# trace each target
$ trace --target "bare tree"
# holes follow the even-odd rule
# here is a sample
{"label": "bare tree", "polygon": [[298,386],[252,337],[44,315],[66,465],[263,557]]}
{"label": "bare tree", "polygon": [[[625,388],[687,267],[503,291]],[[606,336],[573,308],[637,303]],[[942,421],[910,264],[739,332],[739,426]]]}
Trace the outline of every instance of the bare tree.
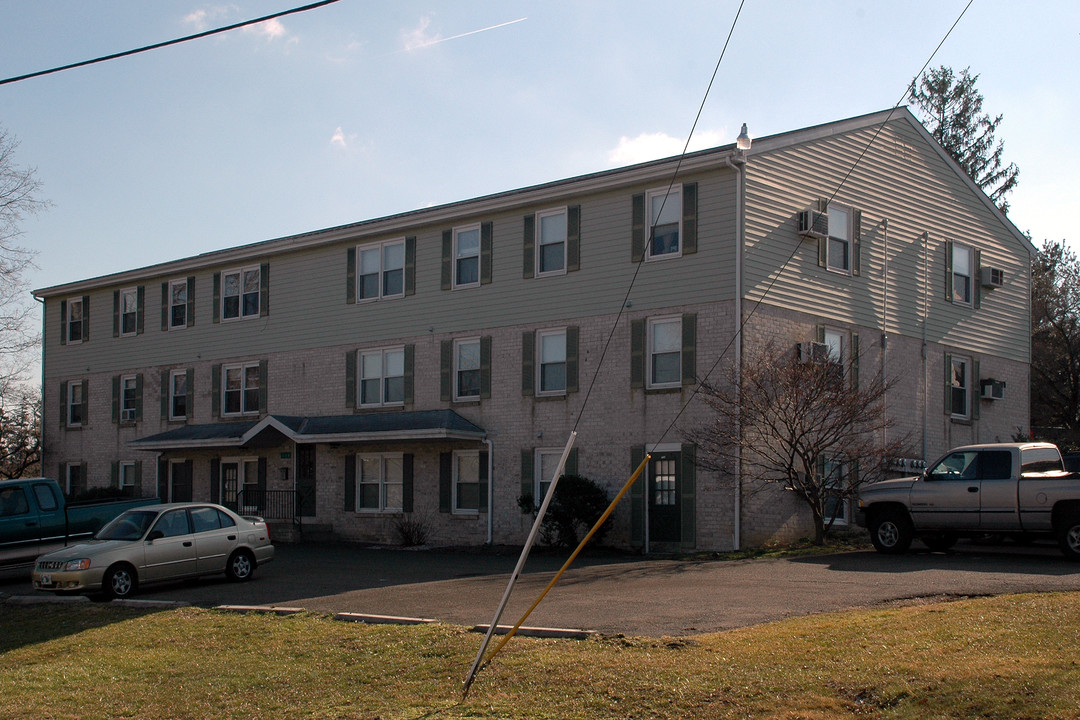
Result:
{"label": "bare tree", "polygon": [[8,479],[41,474],[41,399],[39,393],[25,388],[18,392],[10,391],[8,397],[15,395],[14,401],[0,397],[0,479]]}
{"label": "bare tree", "polygon": [[1080,260],[1064,241],[1057,242],[1045,241],[1032,266],[1032,304],[1031,415],[1032,425],[1042,437],[1053,440],[1066,449],[1080,449]]}
{"label": "bare tree", "polygon": [[810,509],[815,529],[815,542],[822,543],[844,503],[856,497],[861,484],[883,478],[889,459],[903,455],[904,444],[900,439],[887,440],[886,431],[891,425],[883,404],[888,385],[880,375],[859,382],[856,357],[844,364],[823,356],[801,361],[793,351],[782,352],[771,344],[744,360],[739,387],[733,370],[727,387],[704,383],[700,392],[716,416],[707,424],[686,433],[699,446],[698,463],[707,468],[729,473],[738,463],[748,494],[778,487],[794,492]]}
{"label": "bare tree", "polygon": [[32,308],[28,293],[26,271],[33,266],[34,252],[19,245],[18,241],[22,233],[21,224],[24,219],[46,209],[50,204],[39,197],[41,187],[33,168],[22,168],[16,165],[14,157],[18,142],[0,127],[0,399],[14,390],[14,384],[21,380],[32,359],[29,351],[37,346],[40,339],[32,319]]}

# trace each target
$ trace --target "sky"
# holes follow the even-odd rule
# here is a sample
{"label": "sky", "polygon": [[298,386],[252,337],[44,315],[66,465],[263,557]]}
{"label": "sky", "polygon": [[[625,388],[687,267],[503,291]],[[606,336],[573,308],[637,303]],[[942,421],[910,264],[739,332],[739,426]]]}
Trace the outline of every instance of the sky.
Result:
{"label": "sky", "polygon": [[[343,1],[243,29],[120,59],[0,86],[0,123],[19,143],[15,162],[34,169],[52,208],[23,222],[20,244],[38,253],[28,285],[42,288],[232,247],[409,211],[678,154],[686,142],[739,8],[739,0],[678,0],[660,5],[636,0]],[[732,143],[744,121],[754,138],[892,108],[964,10],[969,0],[746,0],[689,145],[691,150]],[[987,112],[1004,115],[996,135],[1005,142],[1005,159],[1020,166],[1020,184],[1010,196],[1010,219],[1039,246],[1045,239],[1080,242],[1074,222],[1080,149],[1073,126],[1080,115],[1080,4],[1074,0],[974,0],[931,62],[977,73]],[[116,53],[297,7],[308,0],[201,2],[197,0],[0,0],[0,79]]]}

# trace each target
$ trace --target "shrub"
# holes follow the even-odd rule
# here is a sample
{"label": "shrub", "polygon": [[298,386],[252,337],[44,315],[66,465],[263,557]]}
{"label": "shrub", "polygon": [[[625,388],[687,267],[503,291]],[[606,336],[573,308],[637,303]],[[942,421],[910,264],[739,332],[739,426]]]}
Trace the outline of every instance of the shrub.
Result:
{"label": "shrub", "polygon": [[404,547],[412,547],[424,545],[428,542],[429,531],[424,519],[409,515],[405,515],[396,519],[394,527],[397,533],[400,545]]}
{"label": "shrub", "polygon": [[[556,486],[556,490],[543,521],[540,532],[542,544],[553,547],[574,548],[593,526],[611,502],[605,489],[590,479],[576,475],[563,475]],[[523,512],[536,514],[540,506],[531,495],[520,496],[518,502]],[[592,539],[600,543],[611,526],[610,517],[597,531]]]}

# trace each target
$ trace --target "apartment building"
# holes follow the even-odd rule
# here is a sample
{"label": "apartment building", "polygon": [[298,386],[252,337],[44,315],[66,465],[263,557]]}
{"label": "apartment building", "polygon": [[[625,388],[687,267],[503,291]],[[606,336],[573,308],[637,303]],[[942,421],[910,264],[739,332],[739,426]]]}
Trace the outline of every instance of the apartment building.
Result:
{"label": "apartment building", "polygon": [[959,443],[1007,440],[1028,429],[1030,243],[949,158],[906,108],[755,139],[750,149],[728,146],[305,234],[266,241],[34,291],[44,305],[44,466],[70,491],[109,484],[167,500],[208,499],[359,542],[395,543],[402,520],[420,523],[436,545],[520,544],[533,518],[519,508],[519,496],[542,494],[572,429],[579,433],[567,468],[616,491],[649,449],[649,470],[616,513],[609,542],[649,552],[728,549],[807,534],[810,516],[789,494],[748,494],[738,471],[726,476],[699,468],[681,429],[707,422],[710,412],[693,394],[702,379],[723,383],[723,368],[768,342],[792,349],[813,342],[834,358],[858,357],[866,375],[879,370],[895,381],[886,401],[897,431],[913,439],[909,468]]}

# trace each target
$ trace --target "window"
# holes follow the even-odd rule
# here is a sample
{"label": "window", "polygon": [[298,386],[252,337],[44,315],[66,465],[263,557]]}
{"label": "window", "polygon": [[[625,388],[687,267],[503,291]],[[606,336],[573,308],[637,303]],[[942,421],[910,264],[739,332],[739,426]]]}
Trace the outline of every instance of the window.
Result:
{"label": "window", "polygon": [[481,394],[481,342],[479,338],[454,341],[454,399],[470,399],[479,398]]}
{"label": "window", "polygon": [[843,364],[845,360],[845,333],[835,330],[829,329],[825,329],[824,334],[824,343],[828,348],[828,360],[833,363]]}
{"label": "window", "polygon": [[828,269],[847,273],[851,271],[851,233],[850,210],[830,204],[828,209],[829,223],[829,234],[827,252],[827,265]]}
{"label": "window", "polygon": [[454,451],[453,456],[453,512],[458,513],[473,513],[478,512],[482,506],[486,506],[486,498],[481,497],[482,484],[481,479],[481,454],[477,451]]}
{"label": "window", "polygon": [[847,525],[849,520],[849,504],[843,495],[846,471],[844,464],[834,460],[825,460],[823,470],[823,479],[822,486],[825,492],[825,496],[823,508],[824,520],[827,526],[831,521],[833,525]]}
{"label": "window", "polygon": [[227,415],[259,413],[260,409],[260,366],[256,363],[237,366],[227,366],[223,368],[224,379],[223,394],[222,400],[223,414]]}
{"label": "window", "polygon": [[68,426],[77,427],[86,424],[87,420],[86,391],[86,386],[84,382],[69,382],[66,389],[68,410],[67,423]]}
{"label": "window", "polygon": [[970,418],[970,403],[970,364],[967,359],[953,356],[950,360],[950,401],[951,415],[956,418]]}
{"label": "window", "polygon": [[454,288],[479,286],[480,282],[481,228],[479,224],[453,229],[453,270],[454,274],[453,281]]}
{"label": "window", "polygon": [[405,398],[405,352],[403,347],[359,352],[359,389],[360,395],[359,402],[361,406],[394,405],[403,403]]}
{"label": "window", "polygon": [[169,420],[185,419],[189,412],[189,401],[188,372],[184,370],[174,370],[169,373],[168,384],[168,398]]}
{"label": "window", "polygon": [[406,249],[404,239],[393,241],[362,246],[357,248],[358,265],[356,295],[358,300],[376,300],[382,298],[405,297],[404,274]]}
{"label": "window", "polygon": [[973,253],[971,247],[958,244],[952,244],[952,301],[957,303],[972,304],[972,283]]}
{"label": "window", "polygon": [[80,463],[68,463],[65,468],[65,494],[70,497],[82,492],[86,490],[85,466]]}
{"label": "window", "polygon": [[539,356],[537,385],[539,394],[561,394],[567,391],[567,353],[566,330],[537,331],[537,340]]}
{"label": "window", "polygon": [[541,504],[547,493],[562,454],[562,449],[536,449],[535,454],[536,476],[534,501],[537,506]]}
{"label": "window", "polygon": [[356,511],[400,512],[402,508],[403,474],[403,455],[366,454],[357,456],[356,469]]}
{"label": "window", "polygon": [[681,247],[682,189],[680,185],[670,189],[653,190],[646,193],[647,220],[650,233],[646,257],[649,259],[681,256]]}
{"label": "window", "polygon": [[567,268],[567,213],[565,209],[559,209],[536,213],[536,276],[559,274],[565,273]]}
{"label": "window", "polygon": [[189,301],[188,294],[188,283],[186,279],[170,281],[168,288],[169,314],[169,322],[168,326],[170,330],[188,327],[187,307]]}
{"label": "window", "polygon": [[221,316],[223,320],[234,320],[260,316],[261,269],[258,265],[222,273],[222,281]]}
{"label": "window", "polygon": [[78,343],[83,341],[87,336],[85,324],[86,322],[86,304],[85,299],[74,299],[68,300],[66,305],[67,315],[65,319],[66,335],[67,342],[72,343]]}
{"label": "window", "polygon": [[119,401],[120,415],[119,420],[123,423],[130,423],[135,422],[138,418],[138,405],[139,395],[138,380],[137,376],[125,376],[120,378],[120,394]]}
{"label": "window", "polygon": [[120,462],[118,469],[118,484],[121,490],[127,495],[134,495],[137,484],[136,462]]}
{"label": "window", "polygon": [[119,324],[119,335],[123,337],[137,334],[138,330],[138,288],[129,288],[119,292],[118,302]]}
{"label": "window", "polygon": [[666,318],[650,319],[648,323],[648,385],[653,388],[680,386],[682,379],[682,318]]}

